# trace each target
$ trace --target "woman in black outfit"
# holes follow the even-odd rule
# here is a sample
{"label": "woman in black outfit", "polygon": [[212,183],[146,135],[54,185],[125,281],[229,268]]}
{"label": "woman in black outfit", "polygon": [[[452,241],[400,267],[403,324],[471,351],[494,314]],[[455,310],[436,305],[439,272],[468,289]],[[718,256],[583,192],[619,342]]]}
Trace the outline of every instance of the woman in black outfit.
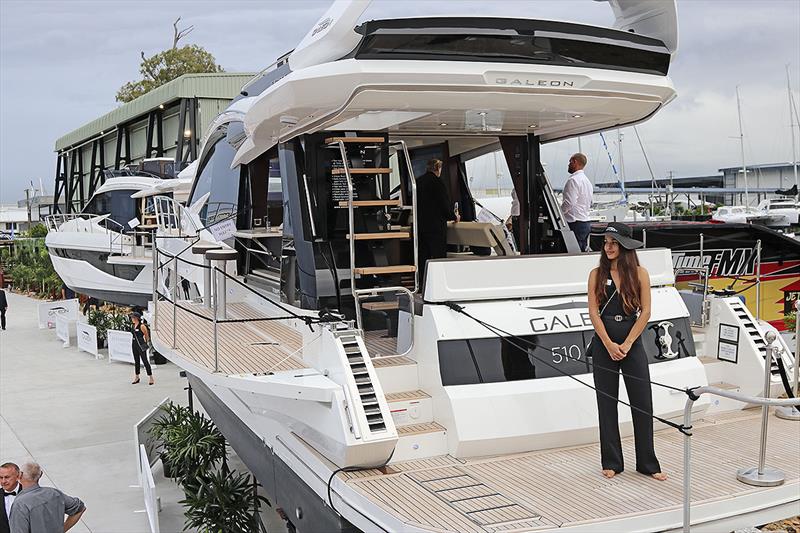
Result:
{"label": "woman in black outfit", "polygon": [[147,350],[149,343],[149,331],[146,325],[142,321],[140,312],[131,312],[132,326],[132,349],[134,358],[135,370],[135,378],[131,384],[136,384],[140,382],[140,361],[144,364],[146,372],[149,377],[149,385],[154,385],[154,380],[147,354]]}
{"label": "woman in black outfit", "polygon": [[642,243],[633,239],[631,229],[623,223],[610,223],[604,234],[604,242],[599,265],[590,273],[588,297],[590,317],[595,330],[592,348],[594,381],[598,390],[612,397],[597,393],[601,450],[602,472],[608,479],[623,471],[624,465],[619,432],[617,399],[619,388],[619,372],[640,378],[623,377],[631,405],[646,412],[632,410],[636,455],[636,471],[663,481],[668,477],[661,470],[653,445],[653,422],[648,413],[653,411],[648,361],[640,336],[646,327],[650,316],[650,281],[648,271],[639,264],[635,249],[641,247]]}

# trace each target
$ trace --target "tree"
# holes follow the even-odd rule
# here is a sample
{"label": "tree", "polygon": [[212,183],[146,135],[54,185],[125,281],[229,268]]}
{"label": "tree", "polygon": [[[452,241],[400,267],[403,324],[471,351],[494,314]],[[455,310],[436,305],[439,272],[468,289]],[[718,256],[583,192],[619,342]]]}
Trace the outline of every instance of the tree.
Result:
{"label": "tree", "polygon": [[141,55],[142,60],[139,71],[142,76],[141,80],[129,82],[122,86],[117,93],[116,100],[124,103],[129,102],[140,96],[185,74],[194,73],[207,73],[224,72],[223,68],[217,64],[213,55],[200,46],[196,45],[186,45],[179,48],[178,42],[195,28],[191,26],[182,30],[177,29],[180,16],[173,24],[173,47],[147,58],[142,50]]}

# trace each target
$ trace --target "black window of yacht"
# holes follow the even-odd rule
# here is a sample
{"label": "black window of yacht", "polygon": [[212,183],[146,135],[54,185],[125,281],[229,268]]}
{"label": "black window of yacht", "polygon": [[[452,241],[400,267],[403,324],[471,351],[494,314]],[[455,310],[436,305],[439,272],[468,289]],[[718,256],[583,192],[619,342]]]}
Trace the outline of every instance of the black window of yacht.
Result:
{"label": "black window of yacht", "polygon": [[137,217],[136,207],[139,200],[131,198],[131,195],[137,192],[136,190],[126,189],[103,192],[95,195],[85,207],[83,213],[93,214],[97,215],[110,214],[110,218],[129,230],[128,222]]}
{"label": "black window of yacht", "polygon": [[200,214],[201,221],[206,225],[220,219],[229,216],[237,211],[241,170],[239,166],[233,169],[229,168],[236,153],[236,147],[230,143],[227,133],[227,126],[221,126],[210,138],[209,147],[204,154],[198,169],[197,176],[189,205],[208,193],[208,198]]}

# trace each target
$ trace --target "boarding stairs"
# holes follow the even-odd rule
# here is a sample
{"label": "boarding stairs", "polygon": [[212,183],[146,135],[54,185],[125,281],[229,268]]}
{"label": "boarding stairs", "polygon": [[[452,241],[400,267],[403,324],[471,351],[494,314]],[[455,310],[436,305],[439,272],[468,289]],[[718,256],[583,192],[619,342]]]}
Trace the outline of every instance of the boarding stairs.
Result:
{"label": "boarding stairs", "polygon": [[[357,327],[364,329],[363,309],[369,312],[391,312],[401,307],[399,295],[405,294],[409,308],[418,287],[416,275],[418,268],[417,252],[416,189],[409,153],[404,142],[390,143],[382,136],[332,136],[325,139],[325,146],[339,151],[340,158],[332,161],[331,175],[333,184],[334,208],[347,210],[347,234],[350,264],[350,287],[353,294]],[[403,194],[396,198],[390,198],[389,176],[392,172],[391,168],[376,165],[391,143],[397,147],[398,157],[402,156],[408,171],[412,194],[410,204],[403,204]],[[394,227],[390,221],[407,219],[411,225]],[[398,241],[411,241],[411,249],[391,245]],[[341,182],[344,177],[345,191],[336,185]],[[361,190],[374,197],[361,197]]]}

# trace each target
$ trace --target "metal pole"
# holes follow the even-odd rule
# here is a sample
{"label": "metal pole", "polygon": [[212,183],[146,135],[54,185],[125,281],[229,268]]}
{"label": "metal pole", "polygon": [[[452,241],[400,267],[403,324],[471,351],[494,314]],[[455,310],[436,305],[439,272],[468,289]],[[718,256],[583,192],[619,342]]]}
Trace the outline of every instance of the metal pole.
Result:
{"label": "metal pole", "polygon": [[691,473],[690,469],[691,465],[691,429],[692,407],[695,400],[688,396],[684,409],[684,420],[683,424],[685,428],[689,428],[684,435],[684,468],[683,491],[683,529],[684,533],[690,533],[690,509],[691,487]]}
{"label": "metal pole", "polygon": [[756,244],[757,251],[757,255],[756,259],[757,263],[756,270],[756,296],[757,300],[756,305],[756,319],[759,320],[761,319],[761,287],[760,283],[761,277],[761,240],[759,239]]}
{"label": "metal pole", "polygon": [[[769,404],[763,404],[759,455],[759,462],[757,467],[744,468],[737,470],[737,479],[745,484],[765,487],[782,485],[786,476],[779,470],[765,466],[769,408]],[[768,331],[764,337],[767,343],[766,350],[764,377],[764,385],[763,398],[770,398],[771,369],[774,349],[773,344],[777,337],[774,331]]]}
{"label": "metal pole", "polygon": [[158,297],[157,293],[158,277],[158,251],[155,239],[155,233],[154,231],[152,241],[152,251],[153,285],[152,289],[153,311],[153,329],[157,329],[158,307]]}
{"label": "metal pole", "polygon": [[643,248],[647,248],[647,229],[645,226],[642,230],[643,240]]}
{"label": "metal pole", "polygon": [[[220,319],[224,320],[227,318],[226,313],[226,279],[225,272],[227,261],[223,260],[217,261],[217,265],[215,274],[217,281],[215,284],[215,299],[216,307],[215,314]],[[223,268],[220,269],[220,264]]]}
{"label": "metal pole", "polygon": [[700,244],[699,242],[700,247],[699,251],[700,257],[699,267],[702,268],[704,267],[704,234],[700,232],[699,238],[700,236]]}
{"label": "metal pole", "polygon": [[173,332],[172,347],[174,350],[177,346],[177,274],[178,269],[177,264],[177,254],[173,258],[173,266],[171,278],[171,293],[173,309]]}
{"label": "metal pole", "polygon": [[211,260],[204,256],[204,262],[205,266],[204,275],[204,303],[205,307],[210,309],[212,305],[211,302],[211,296],[212,292],[211,283],[212,285],[211,276]]}
{"label": "metal pole", "polygon": [[214,369],[216,373],[219,369],[218,360],[218,325],[217,320],[218,298],[219,293],[217,284],[218,278],[215,272],[213,277],[214,289],[214,301],[213,324],[213,329]]}

